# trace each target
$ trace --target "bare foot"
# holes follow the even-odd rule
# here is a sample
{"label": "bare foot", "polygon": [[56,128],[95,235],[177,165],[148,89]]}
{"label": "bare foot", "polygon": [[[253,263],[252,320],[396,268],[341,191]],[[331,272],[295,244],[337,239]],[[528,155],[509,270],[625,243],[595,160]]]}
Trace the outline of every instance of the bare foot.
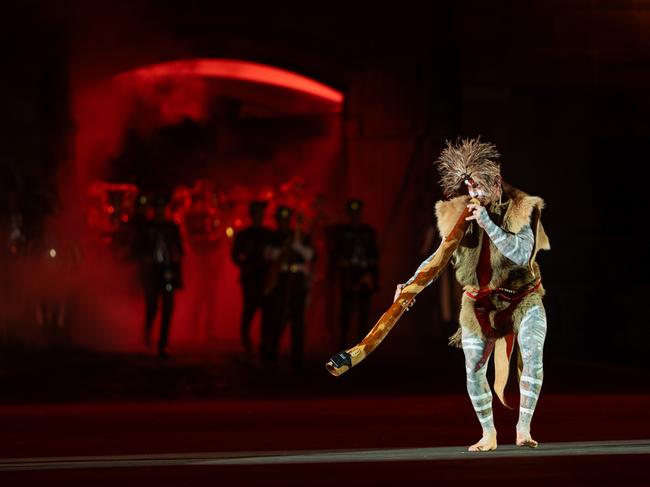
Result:
{"label": "bare foot", "polygon": [[468,448],[468,451],[476,451],[481,452],[495,450],[497,447],[497,435],[495,430],[494,432],[486,433],[483,436],[480,441],[473,445]]}
{"label": "bare foot", "polygon": [[538,446],[538,442],[534,440],[529,432],[517,432],[516,439],[516,445],[520,447],[525,446],[531,448],[535,448]]}

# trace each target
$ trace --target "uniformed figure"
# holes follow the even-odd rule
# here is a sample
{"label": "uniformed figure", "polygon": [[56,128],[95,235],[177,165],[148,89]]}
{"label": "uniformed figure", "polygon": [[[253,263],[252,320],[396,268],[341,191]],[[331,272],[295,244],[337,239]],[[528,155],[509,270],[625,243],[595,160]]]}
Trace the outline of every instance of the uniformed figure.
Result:
{"label": "uniformed figure", "polygon": [[161,322],[158,346],[158,353],[161,358],[168,358],[167,347],[170,324],[173,308],[173,293],[182,287],[181,270],[181,261],[183,254],[182,240],[178,226],[166,218],[166,199],[158,195],[154,201],[155,209],[154,218],[150,221],[142,220],[137,223],[133,246],[133,255],[140,261],[140,276],[146,300],[145,335],[145,341],[148,347],[151,345],[151,334],[158,308],[158,301],[162,302]]}
{"label": "uniformed figure", "polygon": [[300,226],[302,222],[298,219],[296,227],[292,229],[292,218],[293,212],[289,207],[279,206],[276,213],[277,228],[271,236],[271,242],[266,251],[269,266],[264,285],[265,300],[263,313],[261,355],[265,364],[274,364],[277,360],[280,340],[287,322],[291,322],[291,347],[290,362],[293,369],[297,370],[302,367],[305,329],[305,310],[309,285],[310,266],[316,255],[309,237]]}
{"label": "uniformed figure", "polygon": [[241,340],[246,351],[251,351],[250,327],[256,310],[262,306],[264,281],[269,264],[265,258],[265,250],[270,244],[273,231],[263,225],[267,203],[263,201],[254,201],[249,204],[249,213],[251,220],[251,225],[236,234],[232,251],[232,258],[234,262],[240,269],[240,280],[243,296],[243,307],[241,319]]}
{"label": "uniformed figure", "polygon": [[333,238],[332,261],[339,278],[341,295],[340,304],[340,334],[341,344],[344,349],[348,344],[348,337],[352,317],[356,311],[357,319],[357,332],[354,338],[355,342],[361,340],[370,329],[369,316],[371,296],[378,288],[378,263],[379,255],[374,228],[362,222],[363,201],[357,199],[353,199],[347,202],[346,209],[349,222],[335,226]]}
{"label": "uniformed figure", "polygon": [[0,214],[0,275],[4,276],[0,280],[0,343],[5,343],[8,339],[10,325],[20,313],[19,310],[23,309],[28,298],[23,285],[18,283],[21,268],[28,251],[28,242],[25,222],[23,216],[21,195],[17,189],[11,188],[0,195],[0,202],[5,195],[7,205]]}

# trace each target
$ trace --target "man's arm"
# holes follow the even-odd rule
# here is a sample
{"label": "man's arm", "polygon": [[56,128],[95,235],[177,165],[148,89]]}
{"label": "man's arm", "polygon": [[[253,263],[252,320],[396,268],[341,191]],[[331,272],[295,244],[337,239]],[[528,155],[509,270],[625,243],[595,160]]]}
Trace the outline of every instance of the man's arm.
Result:
{"label": "man's arm", "polygon": [[302,242],[300,239],[295,239],[292,243],[292,249],[301,255],[304,260],[308,263],[312,261],[315,256],[315,252],[313,248],[309,239],[305,238]]}
{"label": "man's arm", "polygon": [[493,222],[489,216],[487,211],[483,206],[471,204],[467,206],[473,208],[474,214],[467,219],[474,219],[483,228],[499,251],[507,258],[517,265],[526,265],[531,257],[534,245],[534,236],[530,225],[525,225],[517,234],[507,232]]}
{"label": "man's arm", "polygon": [[[407,281],[403,284],[398,284],[397,291],[396,291],[394,299],[397,299],[401,290],[401,288],[409,285],[414,282],[417,275],[429,266],[431,262],[435,256],[437,251],[436,251],[425,259],[416,270],[412,277]],[[431,280],[426,283],[427,287],[431,282]]]}

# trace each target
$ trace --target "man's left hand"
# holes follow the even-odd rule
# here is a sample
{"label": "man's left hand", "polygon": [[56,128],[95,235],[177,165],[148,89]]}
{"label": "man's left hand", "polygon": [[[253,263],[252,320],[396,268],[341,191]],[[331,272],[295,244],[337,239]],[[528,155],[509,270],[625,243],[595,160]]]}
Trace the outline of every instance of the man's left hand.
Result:
{"label": "man's left hand", "polygon": [[471,203],[466,206],[472,212],[470,216],[466,218],[466,221],[472,221],[472,220],[476,221],[481,228],[485,228],[485,222],[489,217],[486,210],[484,206],[479,204]]}

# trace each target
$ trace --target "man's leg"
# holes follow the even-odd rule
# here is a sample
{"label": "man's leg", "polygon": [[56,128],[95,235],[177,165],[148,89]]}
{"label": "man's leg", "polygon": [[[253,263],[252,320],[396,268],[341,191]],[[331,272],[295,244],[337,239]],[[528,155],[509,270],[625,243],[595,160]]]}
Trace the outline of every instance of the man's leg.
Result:
{"label": "man's leg", "polygon": [[520,398],[519,419],[517,425],[517,437],[516,442],[517,446],[523,446],[536,447],[538,443],[532,439],[530,432],[530,425],[541,389],[543,378],[543,349],[547,326],[545,310],[540,304],[529,309],[522,319],[519,327],[518,340],[522,358],[523,368],[520,383]]}
{"label": "man's leg", "polygon": [[293,370],[296,371],[302,368],[304,352],[305,328],[305,311],[307,295],[306,289],[301,286],[295,290],[291,297],[290,311],[291,327],[291,350],[290,363]]}
{"label": "man's leg", "polygon": [[370,330],[373,324],[370,321],[370,311],[371,291],[367,289],[362,289],[358,295],[358,338],[360,342],[367,334]]}
{"label": "man's leg", "polygon": [[278,352],[276,344],[277,340],[277,331],[280,326],[282,307],[282,299],[280,291],[276,288],[270,294],[264,297],[262,305],[261,335],[260,350],[260,356],[264,365],[272,366],[277,362]]}
{"label": "man's leg", "polygon": [[243,298],[243,305],[240,334],[242,343],[246,351],[250,352],[252,347],[251,344],[250,330],[255,311],[259,304],[259,300],[256,294],[255,286],[250,284],[242,284]]}
{"label": "man's leg", "polygon": [[150,288],[145,290],[145,324],[144,337],[146,348],[151,348],[151,335],[157,311],[158,303],[158,293],[154,289]]}
{"label": "man's leg", "polygon": [[343,290],[341,291],[340,310],[340,348],[343,349],[347,348],[351,345],[348,342],[348,337],[350,325],[352,309],[352,298],[351,292],[347,292]]}
{"label": "man's leg", "polygon": [[163,290],[162,293],[162,309],[161,324],[159,344],[158,351],[160,356],[167,357],[166,347],[167,349],[168,338],[171,319],[173,311],[173,291]]}
{"label": "man's leg", "polygon": [[486,339],[481,335],[473,333],[468,328],[462,327],[462,344],[465,357],[465,364],[467,376],[467,391],[483,431],[482,439],[475,444],[469,447],[469,451],[489,451],[497,448],[497,434],[492,415],[492,393],[486,375],[488,359],[482,367],[476,370],[477,365],[482,357],[486,344]]}

